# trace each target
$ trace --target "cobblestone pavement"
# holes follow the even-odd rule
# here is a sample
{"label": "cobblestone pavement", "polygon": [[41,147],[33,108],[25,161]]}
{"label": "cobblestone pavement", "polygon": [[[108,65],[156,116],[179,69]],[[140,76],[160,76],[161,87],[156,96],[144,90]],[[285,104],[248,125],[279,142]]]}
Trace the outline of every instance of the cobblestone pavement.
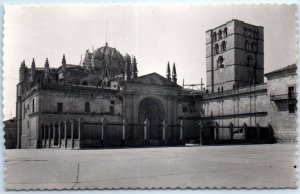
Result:
{"label": "cobblestone pavement", "polygon": [[296,144],[279,144],[267,145],[262,145],[207,146],[138,148],[109,149],[93,150],[64,150],[60,149],[52,150],[45,149],[33,150],[5,150],[6,182],[6,189],[49,189],[54,188],[58,189],[97,188],[175,188],[179,187],[184,188],[214,187],[221,188],[243,187],[249,188],[254,187],[259,188],[272,187],[296,187]]}

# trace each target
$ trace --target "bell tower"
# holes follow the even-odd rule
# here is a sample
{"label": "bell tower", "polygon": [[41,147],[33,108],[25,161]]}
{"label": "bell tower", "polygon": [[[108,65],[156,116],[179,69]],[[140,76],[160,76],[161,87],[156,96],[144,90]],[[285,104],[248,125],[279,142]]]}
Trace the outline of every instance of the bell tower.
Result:
{"label": "bell tower", "polygon": [[213,29],[208,30],[206,33],[206,60],[207,88],[209,92],[216,92],[223,87],[224,91],[233,89],[233,87],[246,86],[252,84],[259,84],[264,82],[264,48],[263,42],[264,40],[263,27],[249,24],[235,19]]}

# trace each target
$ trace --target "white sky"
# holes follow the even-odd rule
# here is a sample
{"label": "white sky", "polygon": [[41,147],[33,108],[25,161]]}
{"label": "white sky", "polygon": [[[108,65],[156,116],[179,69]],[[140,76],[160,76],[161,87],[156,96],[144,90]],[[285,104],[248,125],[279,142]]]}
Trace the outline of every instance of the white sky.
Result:
{"label": "white sky", "polygon": [[249,5],[178,5],[137,5],[85,5],[5,6],[4,27],[4,77],[3,81],[4,89],[3,93],[4,99],[4,119],[9,119],[11,114],[15,117],[16,87],[19,77],[18,71],[21,61],[25,58],[27,66],[31,66],[31,61],[34,56],[37,67],[44,67],[45,58],[49,58],[50,66],[55,67],[61,66],[62,53],[66,54],[67,64],[79,64],[80,56],[88,49],[104,47],[105,41],[106,18],[108,22],[108,40],[109,46],[117,48],[122,54],[128,53],[136,56],[138,64],[139,75],[155,72],[165,76],[167,62],[176,63],[179,85],[184,77],[186,83],[199,83],[201,78],[206,81],[205,52],[205,31],[220,25],[234,18],[251,24],[263,26],[265,38],[265,73],[296,62],[296,6],[288,5]]}

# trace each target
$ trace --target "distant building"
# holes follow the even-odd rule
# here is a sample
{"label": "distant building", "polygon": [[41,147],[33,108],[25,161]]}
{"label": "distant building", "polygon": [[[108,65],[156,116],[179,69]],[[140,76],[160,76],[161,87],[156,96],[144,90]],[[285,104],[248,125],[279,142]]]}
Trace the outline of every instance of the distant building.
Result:
{"label": "distant building", "polygon": [[16,118],[12,118],[14,119],[10,119],[3,122],[4,124],[4,128],[5,136],[4,134],[5,144],[5,148],[8,149],[13,149],[17,147],[17,131],[16,122]]}
{"label": "distant building", "polygon": [[[30,68],[26,66],[25,61],[21,62],[19,81],[17,88],[17,114],[16,118],[18,137],[17,148],[96,148],[110,146],[180,145],[187,142],[205,144],[253,142],[257,143],[281,141],[296,141],[295,124],[286,129],[279,120],[275,123],[272,119],[279,114],[278,109],[271,109],[273,104],[279,104],[272,96],[277,94],[270,91],[279,87],[276,80],[295,80],[296,73],[273,76],[277,73],[266,74],[269,83],[263,83],[264,68],[263,51],[263,27],[251,25],[237,20],[233,20],[206,32],[207,36],[207,59],[206,63],[207,73],[207,86],[206,91],[201,84],[201,90],[189,89],[184,85],[180,87],[177,83],[177,74],[174,62],[171,70],[169,62],[167,66],[166,77],[154,73],[138,76],[138,64],[136,58],[127,54],[123,55],[114,48],[109,47],[107,43],[102,47],[91,52],[87,50],[84,57],[78,65],[68,64],[64,54],[61,65],[57,68],[51,68],[47,58],[43,68],[37,68],[34,59]],[[290,123],[296,123],[296,117],[292,110],[292,103],[295,111],[296,101],[295,90],[288,89],[290,96],[285,102],[290,109],[288,118]]]}

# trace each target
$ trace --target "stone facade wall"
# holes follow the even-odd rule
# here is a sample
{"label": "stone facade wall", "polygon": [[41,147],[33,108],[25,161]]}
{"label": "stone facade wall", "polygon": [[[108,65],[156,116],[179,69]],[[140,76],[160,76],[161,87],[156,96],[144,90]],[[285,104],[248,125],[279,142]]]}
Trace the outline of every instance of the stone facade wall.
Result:
{"label": "stone facade wall", "polygon": [[[81,118],[87,122],[101,122],[105,118],[109,122],[122,122],[122,98],[116,95],[117,91],[112,91],[104,89],[97,89],[97,91],[80,91],[80,89],[74,92],[59,90],[50,90],[40,89],[27,96],[22,103],[22,117],[21,121],[22,125],[22,148],[37,148],[37,142],[40,135],[40,131],[42,124],[46,125],[57,123],[61,121],[66,121],[77,120]],[[85,103],[88,102],[90,107],[90,111],[85,113]],[[62,112],[58,112],[58,103],[62,103],[63,108]],[[34,111],[32,110],[34,105]]]}
{"label": "stone facade wall", "polygon": [[296,116],[297,108],[294,113],[289,111],[289,104],[293,104],[297,103],[295,99],[288,99],[288,87],[294,86],[296,91],[296,83],[297,79],[296,72],[282,72],[282,73],[268,77],[267,86],[268,84],[268,98],[271,98],[271,96],[282,95],[286,95],[287,98],[280,100],[270,100],[268,104],[268,121],[272,126],[274,130],[274,134],[277,141],[282,142],[293,142],[297,141],[297,114]]}
{"label": "stone facade wall", "polygon": [[[218,133],[220,139],[230,139],[230,135],[228,126],[232,123],[234,127],[238,127],[242,128],[245,123],[249,127],[256,127],[257,124],[264,127],[268,126],[267,114],[268,110],[268,105],[267,88],[265,84],[261,84],[251,88],[249,87],[245,87],[238,90],[233,90],[224,92],[209,94],[204,94],[203,104],[204,114],[201,120],[204,126],[209,127],[212,123],[216,123],[222,128],[220,133]],[[228,128],[224,130],[222,127]]]}

